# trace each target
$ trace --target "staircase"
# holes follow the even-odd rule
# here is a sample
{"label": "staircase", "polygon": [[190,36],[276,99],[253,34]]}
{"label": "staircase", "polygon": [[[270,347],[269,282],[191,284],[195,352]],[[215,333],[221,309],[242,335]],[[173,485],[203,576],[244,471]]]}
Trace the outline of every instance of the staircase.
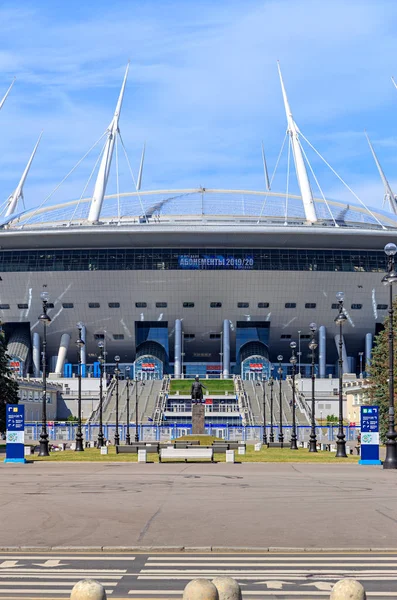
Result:
{"label": "staircase", "polygon": [[163,420],[163,416],[165,409],[170,387],[170,378],[164,376],[162,383],[161,389],[157,397],[154,409],[153,420],[155,425],[161,425]]}
{"label": "staircase", "polygon": [[[250,406],[254,425],[263,425],[263,394],[265,394],[266,421],[270,422],[270,396],[271,394],[269,382],[247,381],[240,381],[248,400]],[[292,381],[289,377],[287,380],[282,380],[281,385],[282,410],[283,424],[292,425]],[[297,390],[295,395],[296,407],[296,425],[307,425],[310,421],[309,413],[305,403],[300,396]],[[279,421],[280,409],[280,394],[279,381],[275,380],[273,386],[273,421],[276,425]]]}
{"label": "staircase", "polygon": [[[147,423],[149,419],[153,419],[157,398],[160,393],[163,382],[158,380],[151,380],[141,381],[129,380],[129,392],[130,422],[136,422],[137,415],[135,410],[137,397],[138,403],[138,423]],[[103,406],[103,424],[111,424],[115,423],[116,417],[116,381],[112,380],[107,393]],[[119,423],[122,424],[126,422],[127,418],[127,380],[119,380]],[[95,424],[99,423],[99,406],[92,414],[89,420],[90,424]]]}
{"label": "staircase", "polygon": [[243,382],[240,376],[236,376],[234,380],[235,390],[238,402],[239,408],[240,413],[242,418],[242,424],[247,426],[251,426],[255,424],[254,416],[252,409],[251,400],[245,390]]}

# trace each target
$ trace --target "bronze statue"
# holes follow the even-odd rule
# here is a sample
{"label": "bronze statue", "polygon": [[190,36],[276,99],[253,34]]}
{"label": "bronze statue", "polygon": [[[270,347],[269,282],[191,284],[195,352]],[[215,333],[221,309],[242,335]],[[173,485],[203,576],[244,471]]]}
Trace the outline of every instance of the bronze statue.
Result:
{"label": "bronze statue", "polygon": [[203,389],[207,389],[199,380],[199,376],[196,376],[195,380],[192,384],[191,391],[191,398],[193,403],[198,402],[202,402],[203,400]]}

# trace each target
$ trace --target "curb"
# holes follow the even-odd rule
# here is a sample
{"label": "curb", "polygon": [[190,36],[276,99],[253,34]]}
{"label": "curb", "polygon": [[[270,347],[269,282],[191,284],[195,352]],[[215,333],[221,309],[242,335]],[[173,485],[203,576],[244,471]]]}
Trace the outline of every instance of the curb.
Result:
{"label": "curb", "polygon": [[4,546],[0,547],[0,552],[7,553],[34,552],[33,553],[57,552],[82,553],[142,553],[193,553],[191,554],[201,553],[205,554],[212,553],[251,553],[256,554],[275,553],[296,554],[309,553],[397,553],[397,547],[393,548],[343,547],[338,548],[298,547],[263,547],[195,546],[95,546],[59,546]]}

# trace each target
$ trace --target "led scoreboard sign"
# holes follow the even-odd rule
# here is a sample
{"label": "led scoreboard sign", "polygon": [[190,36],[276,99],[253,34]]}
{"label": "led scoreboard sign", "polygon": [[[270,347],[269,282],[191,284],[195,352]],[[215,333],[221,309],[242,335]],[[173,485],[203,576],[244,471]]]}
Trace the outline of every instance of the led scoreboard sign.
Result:
{"label": "led scoreboard sign", "polygon": [[181,269],[214,270],[218,269],[223,270],[251,270],[254,266],[254,259],[252,255],[237,256],[227,255],[188,254],[178,255],[178,264]]}

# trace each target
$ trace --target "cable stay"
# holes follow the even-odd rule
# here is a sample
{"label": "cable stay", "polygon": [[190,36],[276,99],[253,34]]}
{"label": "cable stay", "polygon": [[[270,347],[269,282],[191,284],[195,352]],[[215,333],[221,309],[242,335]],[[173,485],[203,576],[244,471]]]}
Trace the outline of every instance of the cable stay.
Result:
{"label": "cable stay", "polygon": [[315,174],[311,164],[303,147],[299,139],[299,143],[301,147],[302,152],[307,163],[309,167],[311,173],[315,181],[321,195],[331,217],[334,223],[335,227],[340,227],[337,223],[331,210],[327,200],[326,199],[322,189]]}
{"label": "cable stay", "polygon": [[[274,170],[270,179],[269,186],[271,186],[273,182],[279,163],[280,160],[283,152],[286,140],[288,135],[288,130],[285,134],[278,157],[276,163]],[[262,205],[259,216],[259,220],[261,218],[268,198],[268,194],[266,194],[263,202]],[[261,223],[258,219],[257,224]]]}
{"label": "cable stay", "polygon": [[328,167],[341,182],[350,192],[358,201],[364,208],[367,212],[383,229],[387,229],[372,212],[358,196],[352,189],[333,168],[320,153],[300,131],[301,136],[312,149],[321,159]]}
{"label": "cable stay", "polygon": [[136,190],[143,214],[146,221],[147,221],[147,217],[145,209],[143,203],[141,195],[140,195],[136,180],[135,179],[129,159],[121,134],[120,130],[118,130],[118,132],[124,153],[128,166],[133,183]]}
{"label": "cable stay", "polygon": [[262,153],[262,157],[266,186],[267,191],[271,191],[271,186],[270,184],[268,171],[265,154],[264,149],[264,147],[263,140],[261,145]]}
{"label": "cable stay", "polygon": [[95,163],[87,181],[84,187],[79,199],[71,217],[68,223],[68,226],[70,226],[74,218],[82,199],[85,195],[87,189],[96,170],[98,164],[101,159],[102,156],[105,149],[106,143],[107,142],[105,142],[97,159]]}
{"label": "cable stay", "polygon": [[284,226],[288,225],[288,207],[289,187],[290,169],[291,147],[292,143],[291,138],[289,135],[288,155],[287,164],[287,173],[286,190],[286,194],[285,215],[285,219]]}

